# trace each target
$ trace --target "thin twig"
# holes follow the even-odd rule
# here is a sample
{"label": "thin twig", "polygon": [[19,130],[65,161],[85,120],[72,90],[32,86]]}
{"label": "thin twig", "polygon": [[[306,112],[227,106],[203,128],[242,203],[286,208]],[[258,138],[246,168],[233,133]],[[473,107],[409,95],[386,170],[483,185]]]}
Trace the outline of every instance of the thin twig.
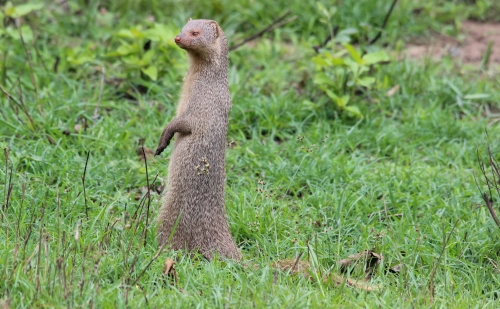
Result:
{"label": "thin twig", "polygon": [[85,164],[84,171],[81,178],[82,178],[82,182],[84,194],[84,198],[85,208],[86,218],[88,221],[88,210],[86,194],[85,181],[86,174],[88,162],[90,154],[90,151],[88,151],[87,154],[87,156]]}
{"label": "thin twig", "polygon": [[494,211],[492,203],[487,193],[485,191],[483,194],[483,200],[484,200],[489,211],[492,217],[499,228],[500,228],[500,221],[498,217],[496,215],[495,211]]}
{"label": "thin twig", "polygon": [[[483,192],[479,184],[475,175],[473,175],[477,187],[480,192],[482,197],[486,204],[491,216],[495,222],[500,229],[500,220],[496,214],[493,205],[491,197],[493,196],[492,188],[492,184],[500,196],[500,189],[498,186],[498,182],[500,178],[500,170],[493,157],[489,143],[488,143],[487,147],[489,159],[490,166],[493,179],[490,179],[487,175],[485,164],[481,160],[479,152],[479,148],[476,143],[477,150],[476,153],[480,169],[485,179],[485,182],[488,188],[489,194],[487,192]],[[487,130],[485,128],[485,133],[488,141],[489,139]]]}
{"label": "thin twig", "polygon": [[500,270],[498,266],[493,260],[488,257],[487,258],[492,265],[496,270],[496,271],[500,273]]}
{"label": "thin twig", "polygon": [[33,130],[36,128],[35,124],[33,120],[29,114],[23,102],[22,104],[18,102],[17,102],[11,94],[9,94],[0,84],[0,90],[6,95],[8,99],[17,105],[18,105],[28,118],[31,124],[32,124]]}
{"label": "thin twig", "polygon": [[324,40],[322,44],[313,47],[313,49],[317,52],[315,53],[319,53],[319,50],[324,47],[325,47],[327,43],[337,35],[339,28],[339,26],[335,26],[333,30],[333,33],[329,33],[329,34],[325,40]]}
{"label": "thin twig", "polygon": [[300,259],[303,254],[303,252],[300,252],[296,259],[296,260],[293,266],[290,270],[291,271],[296,270],[296,268]]}
{"label": "thin twig", "polygon": [[275,20],[266,28],[256,33],[245,39],[241,42],[229,48],[229,51],[233,51],[237,49],[243,45],[261,36],[266,33],[271,31],[279,27],[296,19],[297,15],[285,21],[282,21],[292,13],[288,10],[285,14]]}
{"label": "thin twig", "polygon": [[385,17],[383,22],[378,33],[373,39],[369,41],[369,45],[371,45],[373,44],[381,37],[383,29],[384,29],[394,8],[397,2],[397,0],[394,0],[388,12]]}

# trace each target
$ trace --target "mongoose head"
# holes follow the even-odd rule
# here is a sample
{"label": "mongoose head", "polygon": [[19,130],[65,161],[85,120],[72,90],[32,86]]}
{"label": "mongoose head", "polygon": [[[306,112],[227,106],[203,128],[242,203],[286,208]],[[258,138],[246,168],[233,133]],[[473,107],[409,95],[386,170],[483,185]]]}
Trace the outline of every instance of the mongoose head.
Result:
{"label": "mongoose head", "polygon": [[204,19],[195,20],[189,19],[187,24],[182,29],[180,33],[175,38],[175,42],[180,48],[185,49],[188,53],[192,53],[202,57],[206,56],[211,57],[220,55],[222,39],[225,44],[225,38],[223,33],[217,22],[210,20],[202,20]]}

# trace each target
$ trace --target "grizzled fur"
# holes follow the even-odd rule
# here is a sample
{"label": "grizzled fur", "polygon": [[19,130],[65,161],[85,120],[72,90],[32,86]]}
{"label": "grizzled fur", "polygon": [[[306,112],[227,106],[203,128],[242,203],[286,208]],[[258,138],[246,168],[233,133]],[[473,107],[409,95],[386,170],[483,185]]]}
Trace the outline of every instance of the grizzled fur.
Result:
{"label": "grizzled fur", "polygon": [[[225,168],[225,149],[229,111],[231,107],[231,100],[228,83],[228,49],[226,37],[216,21],[190,19],[175,40],[179,47],[187,51],[190,66],[184,81],[176,116],[166,127],[163,132],[155,155],[161,154],[175,134],[176,138],[170,160],[167,186],[159,216],[160,225],[158,231],[158,238],[161,245],[167,242],[170,248],[201,252],[207,259],[212,259],[215,253],[224,258],[240,259],[241,255],[229,233],[224,200]],[[173,230],[173,236],[168,241]],[[178,224],[174,231],[177,220]]]}

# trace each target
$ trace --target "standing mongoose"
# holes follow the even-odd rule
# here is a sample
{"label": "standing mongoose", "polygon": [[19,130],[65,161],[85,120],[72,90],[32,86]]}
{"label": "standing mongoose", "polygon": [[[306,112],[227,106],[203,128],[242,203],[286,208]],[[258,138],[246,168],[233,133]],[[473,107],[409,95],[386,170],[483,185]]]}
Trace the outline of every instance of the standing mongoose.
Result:
{"label": "standing mongoose", "polygon": [[189,20],[179,35],[175,37],[176,44],[187,52],[190,66],[184,80],[176,116],[164,129],[155,155],[159,155],[168,145],[175,134],[176,138],[170,160],[166,192],[163,198],[159,216],[158,240],[161,246],[167,242],[170,248],[197,251],[210,260],[216,252],[221,258],[240,259],[241,255],[230,234],[226,217],[224,198],[225,172],[225,154],[228,117],[231,106],[231,100],[228,83],[228,47],[226,38],[222,30],[216,22],[211,20]]}

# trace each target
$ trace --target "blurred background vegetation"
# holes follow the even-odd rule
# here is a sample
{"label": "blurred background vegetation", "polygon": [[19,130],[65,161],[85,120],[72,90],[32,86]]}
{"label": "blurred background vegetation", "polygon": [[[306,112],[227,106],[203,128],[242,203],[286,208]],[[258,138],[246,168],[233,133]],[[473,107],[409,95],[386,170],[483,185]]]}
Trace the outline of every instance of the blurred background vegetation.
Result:
{"label": "blurred background vegetation", "polygon": [[[495,0],[399,0],[388,17],[393,0],[272,1],[179,1],[173,0],[59,1],[0,1],[0,87],[0,145],[4,155],[0,161],[0,220],[0,305],[15,307],[267,307],[271,308],[380,307],[497,307],[499,291],[498,252],[499,234],[472,176],[479,177],[479,189],[485,190],[477,160],[489,164],[484,129],[489,131],[493,159],[498,160],[500,95],[498,63],[489,59],[495,44],[481,52],[480,61],[464,63],[449,53],[438,59],[414,59],[404,54],[409,45],[441,37],[463,43],[465,34],[464,23],[470,21],[499,25],[500,3]],[[230,53],[229,81],[233,100],[228,136],[226,205],[232,233],[245,257],[256,269],[218,260],[208,263],[172,250],[157,256],[155,218],[166,176],[170,148],[161,158],[141,157],[142,149],[154,149],[164,125],[174,116],[179,91],[187,66],[186,55],[172,41],[189,17],[218,20],[232,47],[286,15],[284,23]],[[301,258],[310,263],[310,276],[316,278],[340,271],[339,260],[370,248],[385,256],[367,283],[381,288],[374,293],[275,271],[271,265],[276,260]],[[161,272],[167,255],[177,261],[177,282]],[[346,276],[363,280],[367,266],[362,263]]]}

